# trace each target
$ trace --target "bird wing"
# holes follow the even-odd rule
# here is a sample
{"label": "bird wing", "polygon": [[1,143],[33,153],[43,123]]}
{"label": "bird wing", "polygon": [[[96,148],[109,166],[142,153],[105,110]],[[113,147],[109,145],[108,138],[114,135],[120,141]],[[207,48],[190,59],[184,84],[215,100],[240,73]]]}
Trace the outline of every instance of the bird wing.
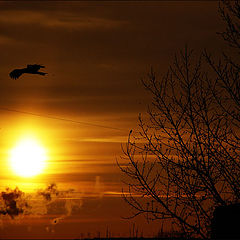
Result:
{"label": "bird wing", "polygon": [[45,68],[45,66],[36,64],[32,64],[34,65],[27,65],[27,69],[31,70],[32,71],[37,71],[41,68]]}
{"label": "bird wing", "polygon": [[22,69],[17,69],[13,70],[12,73],[11,71],[9,75],[12,79],[16,79],[20,77],[24,72],[24,70]]}

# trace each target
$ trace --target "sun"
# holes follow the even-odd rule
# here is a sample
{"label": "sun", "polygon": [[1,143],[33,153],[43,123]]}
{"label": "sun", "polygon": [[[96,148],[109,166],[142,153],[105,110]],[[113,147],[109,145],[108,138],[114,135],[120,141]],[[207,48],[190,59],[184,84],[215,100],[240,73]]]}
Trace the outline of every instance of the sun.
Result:
{"label": "sun", "polygon": [[47,158],[45,149],[34,139],[22,139],[10,152],[10,163],[12,168],[17,175],[23,177],[32,177],[42,173],[43,169],[44,169],[46,160]]}

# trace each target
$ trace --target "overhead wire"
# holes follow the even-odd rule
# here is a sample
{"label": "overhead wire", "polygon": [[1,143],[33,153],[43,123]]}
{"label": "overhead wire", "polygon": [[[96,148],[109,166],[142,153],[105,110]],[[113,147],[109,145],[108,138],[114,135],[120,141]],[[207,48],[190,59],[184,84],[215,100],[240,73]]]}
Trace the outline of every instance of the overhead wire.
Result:
{"label": "overhead wire", "polygon": [[83,121],[79,121],[66,118],[53,116],[49,115],[41,114],[25,111],[14,109],[2,107],[0,107],[0,110],[3,111],[14,112],[29,115],[51,119],[63,121],[68,122],[70,122],[87,126],[97,127],[102,128],[116,130],[121,131],[125,131],[125,130],[120,128],[103,125],[92,123],[87,122]]}

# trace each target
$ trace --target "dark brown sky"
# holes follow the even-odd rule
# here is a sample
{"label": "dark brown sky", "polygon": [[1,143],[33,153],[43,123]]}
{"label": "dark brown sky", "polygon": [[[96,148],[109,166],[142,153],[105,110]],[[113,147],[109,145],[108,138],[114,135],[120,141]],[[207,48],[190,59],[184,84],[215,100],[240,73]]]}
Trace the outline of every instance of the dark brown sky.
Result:
{"label": "dark brown sky", "polygon": [[[108,226],[116,231],[128,232],[128,223],[122,227],[116,228],[122,221],[120,217],[126,207],[118,195],[122,187],[119,170],[116,166],[116,160],[121,154],[120,143],[125,142],[130,129],[136,129],[138,113],[145,112],[149,97],[143,88],[140,80],[152,66],[161,74],[166,72],[175,52],[183,48],[187,44],[198,51],[206,48],[217,55],[222,48],[222,41],[215,33],[224,29],[218,13],[218,1],[154,1],[122,1],[97,2],[65,1],[45,1],[41,2],[27,1],[0,1],[0,79],[1,83],[0,92],[1,161],[3,171],[0,179],[1,189],[9,185],[14,187],[14,176],[8,176],[7,151],[22,134],[33,131],[44,142],[51,155],[50,168],[42,175],[41,180],[30,180],[43,185],[54,181],[61,186],[73,187],[84,195],[83,211],[85,215],[66,219],[60,224],[72,230],[70,237],[78,236],[78,223],[85,227],[80,231],[91,231],[98,226],[101,230]],[[32,63],[44,64],[48,73],[46,77],[26,75],[15,81],[8,77],[10,70]],[[17,233],[21,232],[24,236],[32,237],[34,232],[42,230],[45,237],[59,237],[62,227],[50,234],[45,228],[47,223],[32,226],[31,231],[27,227],[19,228],[13,223],[6,225],[3,221],[2,236],[9,237],[9,229],[15,229]],[[44,118],[13,112],[1,111],[1,107],[78,121],[123,129],[116,130],[79,124]],[[96,209],[91,213],[88,199],[97,184],[101,186],[99,196],[95,203]],[[152,225],[146,225],[146,232],[152,232]],[[27,184],[29,180],[20,180]],[[102,211],[106,213],[104,219]]]}

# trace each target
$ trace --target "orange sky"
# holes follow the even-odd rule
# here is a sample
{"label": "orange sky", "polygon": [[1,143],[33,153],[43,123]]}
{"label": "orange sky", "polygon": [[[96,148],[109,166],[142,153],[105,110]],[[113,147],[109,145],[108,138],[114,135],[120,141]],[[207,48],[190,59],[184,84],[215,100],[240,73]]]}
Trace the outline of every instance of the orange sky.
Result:
{"label": "orange sky", "polygon": [[[128,207],[120,197],[122,186],[120,172],[116,165],[116,161],[122,153],[120,144],[126,141],[130,129],[137,130],[137,119],[140,112],[144,113],[150,98],[143,88],[140,80],[152,66],[161,73],[165,73],[175,52],[183,48],[186,43],[192,48],[200,50],[206,47],[214,53],[220,51],[222,42],[215,33],[222,30],[222,23],[217,12],[217,2],[185,1],[146,2],[130,1],[116,2],[46,1],[42,2],[26,1],[0,1],[0,47],[1,51],[0,64],[0,132],[1,162],[0,189],[17,186],[34,190],[45,187],[50,183],[56,183],[60,190],[73,188],[81,204],[80,211],[67,216],[56,225],[50,224],[55,215],[49,213],[39,216],[26,216],[16,220],[2,219],[0,229],[0,238],[16,237],[43,238],[75,238],[80,237],[80,232],[86,235],[89,231],[93,235],[100,231],[105,233],[107,227],[116,234],[129,236],[129,224],[135,223],[120,219],[122,215],[128,215]],[[45,172],[35,178],[27,179],[20,178],[9,172],[8,151],[26,133],[30,133],[40,140],[48,151],[49,158]],[[47,76],[24,75],[17,80],[12,80],[8,75],[10,71],[33,63],[44,64],[46,68]],[[67,119],[91,124],[87,125],[3,110],[4,108]],[[144,233],[152,234],[158,230],[155,224],[146,224],[143,219],[136,219],[137,223]],[[91,126],[92,124],[104,126]],[[58,214],[64,214],[59,210]]]}

